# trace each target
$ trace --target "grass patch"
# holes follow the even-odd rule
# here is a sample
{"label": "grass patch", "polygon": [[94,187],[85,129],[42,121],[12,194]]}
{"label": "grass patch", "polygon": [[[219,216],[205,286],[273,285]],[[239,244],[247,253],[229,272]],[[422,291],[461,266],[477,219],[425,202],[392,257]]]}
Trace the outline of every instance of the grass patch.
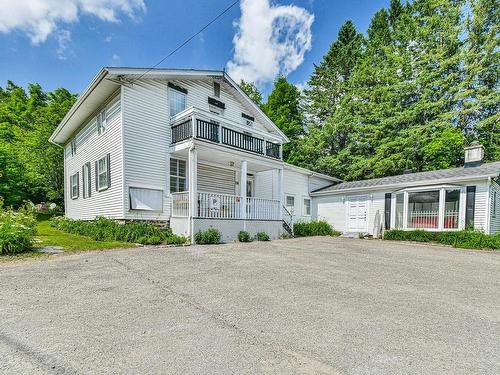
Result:
{"label": "grass patch", "polygon": [[406,241],[427,242],[432,242],[446,245],[450,245],[456,248],[473,249],[487,249],[500,250],[500,234],[490,235],[477,231],[468,230],[435,232],[420,230],[413,230],[409,231],[399,230],[389,230],[384,233],[384,239],[387,240]]}

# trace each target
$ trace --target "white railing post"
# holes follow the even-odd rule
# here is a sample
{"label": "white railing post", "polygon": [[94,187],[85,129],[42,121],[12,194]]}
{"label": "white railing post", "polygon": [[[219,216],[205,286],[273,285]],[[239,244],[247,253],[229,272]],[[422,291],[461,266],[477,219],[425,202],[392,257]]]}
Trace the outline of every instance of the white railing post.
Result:
{"label": "white railing post", "polygon": [[409,196],[408,192],[404,192],[403,199],[403,229],[407,229],[408,228],[409,218],[410,216],[408,212],[409,211],[408,209],[409,205],[408,200]]}
{"label": "white railing post", "polygon": [[246,215],[247,211],[246,207],[247,205],[247,163],[246,159],[241,161],[240,174],[240,194],[241,198],[240,207],[240,218],[242,219],[246,219]]}
{"label": "white railing post", "polygon": [[197,137],[197,132],[196,117],[193,113],[193,115],[191,115],[192,129],[192,137],[193,139]]}
{"label": "white railing post", "polygon": [[446,191],[443,187],[439,192],[439,203],[438,224],[438,230],[442,231],[444,227],[445,207]]}

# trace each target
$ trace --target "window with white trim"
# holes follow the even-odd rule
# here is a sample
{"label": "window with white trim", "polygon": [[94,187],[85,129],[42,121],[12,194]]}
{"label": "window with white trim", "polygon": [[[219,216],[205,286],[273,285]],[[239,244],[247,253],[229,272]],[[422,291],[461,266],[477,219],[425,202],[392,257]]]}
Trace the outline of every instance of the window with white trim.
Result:
{"label": "window with white trim", "polygon": [[107,123],[106,122],[106,109],[105,109],[98,114],[96,119],[97,123],[97,130],[99,135],[103,134],[106,130]]}
{"label": "window with white trim", "polygon": [[92,191],[91,184],[91,166],[90,162],[87,162],[82,168],[82,178],[83,194],[83,198],[87,198],[91,197],[91,189]]}
{"label": "window with white trim", "polygon": [[75,156],[76,154],[76,149],[77,151],[76,144],[76,139],[73,139],[70,144],[71,152],[71,156]]}
{"label": "window with white trim", "polygon": [[155,211],[162,211],[163,207],[163,191],[154,189],[140,188],[131,187],[129,190],[130,202],[130,210]]}
{"label": "window with white trim", "polygon": [[311,215],[311,200],[308,198],[304,198],[304,215],[309,216]]}
{"label": "window with white trim", "polygon": [[186,161],[172,158],[170,160],[170,192],[177,192],[186,191],[187,187],[186,180]]}
{"label": "window with white trim", "polygon": [[77,199],[79,196],[79,174],[78,172],[70,176],[70,185],[71,199]]}
{"label": "window with white trim", "polygon": [[169,94],[170,112],[170,116],[174,116],[179,113],[185,110],[186,108],[186,94],[171,87],[169,87]]}
{"label": "window with white trim", "polygon": [[286,207],[288,211],[292,211],[294,209],[295,203],[295,197],[290,195],[287,195],[286,198]]}
{"label": "window with white trim", "polygon": [[97,182],[96,186],[98,191],[102,191],[108,189],[110,185],[110,156],[109,154],[104,157],[100,159],[96,162],[96,176]]}

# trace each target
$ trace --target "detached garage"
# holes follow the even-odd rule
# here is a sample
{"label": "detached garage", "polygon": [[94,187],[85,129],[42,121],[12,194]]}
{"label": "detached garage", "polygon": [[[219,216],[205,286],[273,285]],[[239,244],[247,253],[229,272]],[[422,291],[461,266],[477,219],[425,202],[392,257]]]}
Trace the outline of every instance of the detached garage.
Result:
{"label": "detached garage", "polygon": [[366,233],[377,237],[386,229],[399,229],[408,230],[419,229],[435,231],[464,229],[469,227],[489,233],[500,233],[500,161],[489,163],[482,163],[484,152],[482,145],[474,145],[465,150],[465,167],[407,174],[374,179],[340,183],[316,190],[311,193],[313,200],[313,211],[318,219],[327,221],[336,229],[348,234]]}

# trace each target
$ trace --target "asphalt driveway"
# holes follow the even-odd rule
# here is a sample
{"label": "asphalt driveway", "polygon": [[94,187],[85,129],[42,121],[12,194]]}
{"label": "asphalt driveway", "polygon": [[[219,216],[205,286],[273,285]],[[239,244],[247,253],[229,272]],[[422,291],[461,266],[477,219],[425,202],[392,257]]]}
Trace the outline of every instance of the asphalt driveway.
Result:
{"label": "asphalt driveway", "polygon": [[259,243],[180,248],[157,248],[94,252],[0,265],[0,373],[15,374],[71,373],[86,374],[133,373],[256,374],[262,373],[305,374],[500,374],[500,254],[376,241],[330,238],[310,238]]}

